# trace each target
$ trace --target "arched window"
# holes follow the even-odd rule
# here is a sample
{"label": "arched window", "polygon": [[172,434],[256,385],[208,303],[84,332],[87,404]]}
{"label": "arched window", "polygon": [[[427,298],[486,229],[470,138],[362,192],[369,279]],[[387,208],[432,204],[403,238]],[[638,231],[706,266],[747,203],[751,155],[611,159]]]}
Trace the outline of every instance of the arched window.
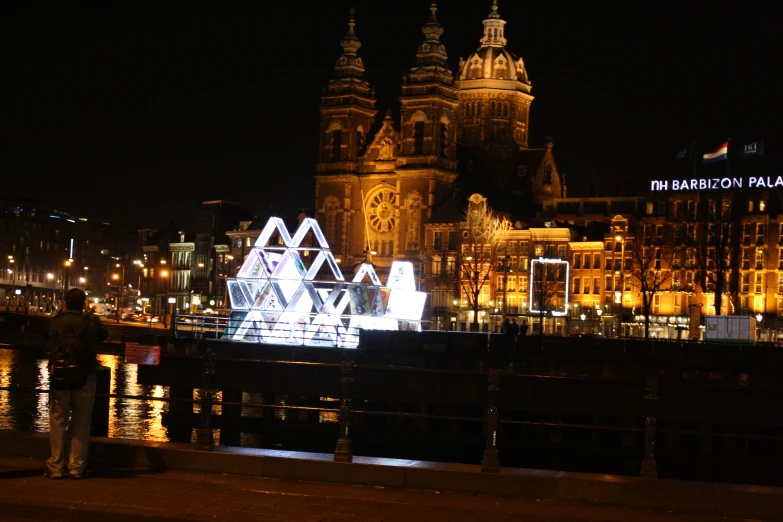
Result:
{"label": "arched window", "polygon": [[503,112],[502,116],[506,119],[509,115],[509,105],[507,102],[503,104]]}
{"label": "arched window", "polygon": [[448,130],[450,121],[444,114],[440,121],[440,154],[445,156],[447,152],[449,143],[449,135]]}
{"label": "arched window", "polygon": [[413,154],[424,154],[424,139],[426,115],[422,111],[418,111],[410,118],[413,125]]}
{"label": "arched window", "polygon": [[495,117],[496,115],[497,106],[497,102],[493,101],[491,102],[490,103],[490,117]]}
{"label": "arched window", "polygon": [[356,154],[357,158],[360,154],[364,143],[364,130],[362,125],[358,125],[356,129]]}
{"label": "arched window", "polygon": [[329,129],[330,133],[331,161],[338,161],[341,159],[342,137],[342,125],[336,121],[331,124]]}
{"label": "arched window", "polygon": [[419,249],[421,224],[421,214],[422,198],[418,192],[412,191],[406,199],[407,217],[406,250],[414,250]]}

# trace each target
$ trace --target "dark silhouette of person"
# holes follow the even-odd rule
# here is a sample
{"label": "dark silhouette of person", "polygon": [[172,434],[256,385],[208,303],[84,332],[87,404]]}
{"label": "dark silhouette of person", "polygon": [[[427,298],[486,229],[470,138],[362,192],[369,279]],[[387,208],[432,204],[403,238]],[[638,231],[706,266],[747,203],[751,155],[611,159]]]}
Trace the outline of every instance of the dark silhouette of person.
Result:
{"label": "dark silhouette of person", "polygon": [[510,323],[509,318],[505,318],[501,326],[501,334],[506,335],[510,335]]}
{"label": "dark silhouette of person", "polygon": [[527,334],[528,329],[528,325],[527,321],[523,321],[520,328],[520,336],[524,338]]}
{"label": "dark silhouette of person", "polygon": [[519,326],[516,322],[515,319],[511,319],[510,330],[510,334],[515,341],[519,333]]}

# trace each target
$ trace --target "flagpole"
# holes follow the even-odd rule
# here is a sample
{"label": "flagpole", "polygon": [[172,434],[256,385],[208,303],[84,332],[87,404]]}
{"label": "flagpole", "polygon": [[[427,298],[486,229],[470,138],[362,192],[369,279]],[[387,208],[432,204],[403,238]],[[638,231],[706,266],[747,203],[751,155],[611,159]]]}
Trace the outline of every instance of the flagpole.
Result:
{"label": "flagpole", "polygon": [[730,179],[730,172],[729,157],[730,139],[731,138],[727,139],[726,162],[726,177]]}

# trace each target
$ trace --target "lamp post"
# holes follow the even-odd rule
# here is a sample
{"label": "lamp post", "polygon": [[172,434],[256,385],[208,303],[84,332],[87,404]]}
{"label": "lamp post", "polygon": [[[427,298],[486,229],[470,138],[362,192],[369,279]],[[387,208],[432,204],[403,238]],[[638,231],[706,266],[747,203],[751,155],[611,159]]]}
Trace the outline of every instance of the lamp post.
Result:
{"label": "lamp post", "polygon": [[600,335],[602,326],[601,320],[601,317],[603,310],[600,308],[596,308],[596,312],[598,316],[598,332]]}
{"label": "lamp post", "polygon": [[615,304],[619,304],[618,309],[617,337],[622,337],[622,327],[623,305],[624,279],[625,264],[624,249],[625,244],[624,235],[617,233],[614,240],[621,243],[621,257],[619,277],[618,281],[619,289],[615,291]]}
{"label": "lamp post", "polygon": [[[15,284],[14,271],[12,267],[15,262],[14,255],[8,255],[8,268],[7,270],[8,276],[11,282],[11,289],[15,291]],[[10,300],[8,303],[10,307]]]}
{"label": "lamp post", "polygon": [[581,330],[583,334],[584,332],[584,324],[586,317],[585,313],[581,313],[580,316],[582,323]]}
{"label": "lamp post", "polygon": [[761,325],[763,318],[763,317],[762,313],[758,313],[756,316],[757,322],[757,342],[760,341]]}
{"label": "lamp post", "polygon": [[64,275],[62,289],[62,302],[66,301],[65,300],[65,295],[70,284],[70,268],[72,264],[73,260],[69,259],[64,262]]}
{"label": "lamp post", "polygon": [[116,263],[114,268],[121,268],[121,274],[114,273],[112,276],[113,280],[117,283],[118,289],[117,293],[116,312],[116,322],[119,323],[120,322],[120,318],[122,306],[122,300],[124,287],[125,275],[125,268],[124,264]]}
{"label": "lamp post", "polygon": [[167,316],[169,304],[168,302],[169,298],[169,283],[168,279],[169,273],[167,270],[161,270],[161,277],[164,282],[164,287],[166,298],[165,305],[166,303],[166,308],[164,309],[163,318],[164,327],[167,327]]}
{"label": "lamp post", "polygon": [[[49,284],[49,285],[53,287],[54,274],[50,273],[47,273],[46,277]],[[54,289],[52,287],[51,289],[52,293],[51,302],[47,304],[47,308],[46,312],[51,312],[51,305],[53,302],[54,293]]]}

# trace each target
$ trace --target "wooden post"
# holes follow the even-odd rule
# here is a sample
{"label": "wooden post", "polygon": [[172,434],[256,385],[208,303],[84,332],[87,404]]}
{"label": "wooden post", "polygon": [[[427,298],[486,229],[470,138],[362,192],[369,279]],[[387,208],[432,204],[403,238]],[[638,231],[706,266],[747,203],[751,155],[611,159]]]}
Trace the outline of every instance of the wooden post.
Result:
{"label": "wooden post", "polygon": [[352,373],[353,362],[350,360],[344,360],[341,365],[341,371],[342,375],[341,382],[341,391],[342,397],[339,415],[340,419],[340,433],[334,454],[334,460],[340,462],[352,462],[352,448],[349,429],[351,409],[351,386],[353,382]]}
{"label": "wooden post", "polygon": [[646,412],[645,429],[645,453],[641,468],[640,476],[644,478],[653,479],[657,479],[657,470],[656,463],[654,458],[655,450],[656,426],[657,422],[655,417],[658,397],[658,393],[659,385],[657,377],[648,377],[646,384],[645,407]]}
{"label": "wooden post", "polygon": [[488,403],[487,418],[486,422],[487,434],[487,440],[482,462],[482,471],[491,472],[498,472],[500,467],[497,446],[498,424],[499,419],[497,405],[496,407],[497,395],[500,389],[499,384],[500,374],[499,370],[491,370],[489,372]]}

